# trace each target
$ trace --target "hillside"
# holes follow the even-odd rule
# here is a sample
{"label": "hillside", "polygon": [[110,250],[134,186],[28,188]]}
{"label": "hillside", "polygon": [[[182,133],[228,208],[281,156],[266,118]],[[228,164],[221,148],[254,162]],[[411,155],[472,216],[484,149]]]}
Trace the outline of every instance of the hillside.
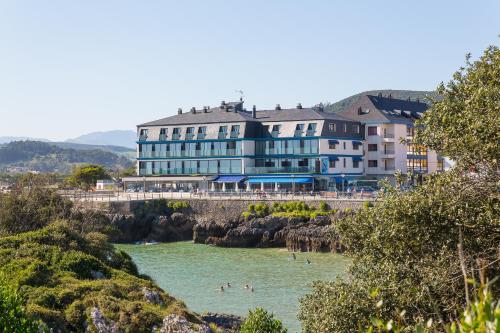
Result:
{"label": "hillside", "polygon": [[426,97],[436,98],[437,96],[436,92],[432,91],[424,91],[402,90],[372,90],[359,93],[346,98],[334,103],[324,103],[326,113],[327,112],[338,112],[343,110],[359,100],[362,96],[368,94],[373,95],[377,95],[380,93],[384,96],[391,94],[393,98],[400,99],[406,99],[411,98],[413,101],[419,98],[421,102],[424,102],[430,104],[430,101]]}
{"label": "hillside", "polygon": [[131,148],[135,148],[136,134],[134,131],[128,130],[110,130],[112,131],[97,132],[93,132],[88,134],[82,135],[76,138],[66,140],[66,142],[75,143],[97,145],[120,146]]}
{"label": "hillside", "polygon": [[130,159],[102,149],[84,149],[62,148],[54,144],[36,141],[15,141],[0,147],[0,170],[5,171],[20,171],[24,172],[29,171],[69,173],[75,165],[87,163],[95,164],[99,164],[112,169],[132,167],[133,163]]}
{"label": "hillside", "polygon": [[0,136],[0,144],[5,144],[9,143],[13,141],[23,141],[27,140],[36,141],[49,142],[49,140],[40,138],[23,137],[17,136]]}

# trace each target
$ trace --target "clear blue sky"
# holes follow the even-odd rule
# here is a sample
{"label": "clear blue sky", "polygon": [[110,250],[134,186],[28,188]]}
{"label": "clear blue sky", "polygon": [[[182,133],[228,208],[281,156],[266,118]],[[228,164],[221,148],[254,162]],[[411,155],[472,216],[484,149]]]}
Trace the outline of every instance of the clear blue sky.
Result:
{"label": "clear blue sky", "polygon": [[46,1],[0,0],[0,136],[10,135],[40,137],[59,140],[98,130],[135,129],[136,124],[175,114],[178,107],[212,105],[239,98],[236,89],[244,89],[246,106],[256,104],[259,108],[272,107],[277,103],[288,107],[300,102],[305,105],[338,100],[361,91],[373,89],[399,89],[432,90],[441,81],[446,81],[456,69],[464,63],[464,55],[468,52],[477,57],[490,44],[498,44],[500,29],[500,1],[295,1],[291,0],[233,1],[194,1],[56,0]]}

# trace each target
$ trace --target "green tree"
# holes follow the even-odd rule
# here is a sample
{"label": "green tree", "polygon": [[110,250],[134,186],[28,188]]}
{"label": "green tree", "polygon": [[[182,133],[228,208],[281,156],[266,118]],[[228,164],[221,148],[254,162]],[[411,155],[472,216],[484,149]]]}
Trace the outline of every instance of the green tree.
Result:
{"label": "green tree", "polygon": [[88,189],[96,185],[97,180],[104,179],[110,179],[110,176],[106,170],[102,166],[98,165],[84,165],[74,169],[73,173],[69,176],[67,180],[69,184],[85,189]]}
{"label": "green tree", "polygon": [[283,328],[282,322],[279,320],[274,318],[273,314],[269,313],[265,310],[258,307],[254,311],[250,310],[248,315],[241,327],[240,333],[285,333],[288,331]]}
{"label": "green tree", "polygon": [[496,46],[490,46],[478,60],[470,63],[470,56],[467,56],[466,66],[461,68],[453,75],[453,79],[446,85],[442,82],[437,90],[442,97],[441,101],[437,99],[418,124],[417,137],[422,143],[431,148],[454,160],[461,166],[467,168],[488,168],[496,171],[498,167],[500,134],[500,49]]}
{"label": "green tree", "polygon": [[28,318],[22,305],[22,301],[13,288],[6,284],[2,277],[0,280],[0,332],[19,333],[39,333],[38,324],[32,320]]}
{"label": "green tree", "polygon": [[[499,123],[499,88],[500,76],[498,47],[489,47],[482,58],[456,74],[446,90],[440,89],[444,99],[433,106],[420,124],[419,140],[457,161],[459,167],[442,174],[428,177],[423,185],[406,193],[393,188],[387,188],[382,200],[370,208],[365,208],[337,222],[335,228],[353,261],[346,278],[330,282],[315,282],[313,292],[302,298],[299,317],[303,325],[303,332],[356,332],[370,325],[371,317],[386,323],[397,318],[401,311],[405,311],[408,330],[414,329],[425,320],[431,320],[430,332],[445,331],[444,322],[459,321],[461,310],[471,303],[472,287],[464,281],[474,277],[486,266],[485,281],[500,275],[498,260],[500,238],[500,203],[498,197],[499,176],[497,170]],[[500,285],[491,286],[491,295],[496,300],[500,295]]]}

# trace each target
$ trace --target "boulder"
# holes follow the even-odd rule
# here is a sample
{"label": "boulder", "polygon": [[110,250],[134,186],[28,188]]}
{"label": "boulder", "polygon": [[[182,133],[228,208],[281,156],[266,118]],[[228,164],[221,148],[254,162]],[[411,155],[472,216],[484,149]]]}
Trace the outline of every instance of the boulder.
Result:
{"label": "boulder", "polygon": [[199,324],[195,324],[190,322],[186,320],[186,318],[175,314],[171,314],[163,319],[162,325],[158,332],[163,333],[211,333],[209,326],[203,323]]}

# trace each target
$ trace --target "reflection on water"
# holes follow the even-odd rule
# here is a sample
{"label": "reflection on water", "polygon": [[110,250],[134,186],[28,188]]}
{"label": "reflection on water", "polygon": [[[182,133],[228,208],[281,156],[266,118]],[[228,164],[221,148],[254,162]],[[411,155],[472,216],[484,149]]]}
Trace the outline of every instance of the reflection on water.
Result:
{"label": "reflection on water", "polygon": [[[200,312],[216,312],[246,315],[248,310],[259,306],[271,311],[282,320],[290,332],[300,332],[300,324],[296,318],[298,307],[298,299],[309,290],[308,283],[317,280],[331,280],[344,273],[349,260],[341,255],[312,253],[297,253],[294,261],[291,253],[283,249],[254,249],[220,248],[187,242],[177,242],[150,246],[138,245],[115,245],[120,249],[126,251],[133,259],[141,272],[149,275],[164,289],[173,296],[182,299],[192,311]],[[244,288],[246,284],[253,286],[254,292]],[[225,292],[219,291],[223,284]],[[226,286],[229,281],[231,288]]]}

